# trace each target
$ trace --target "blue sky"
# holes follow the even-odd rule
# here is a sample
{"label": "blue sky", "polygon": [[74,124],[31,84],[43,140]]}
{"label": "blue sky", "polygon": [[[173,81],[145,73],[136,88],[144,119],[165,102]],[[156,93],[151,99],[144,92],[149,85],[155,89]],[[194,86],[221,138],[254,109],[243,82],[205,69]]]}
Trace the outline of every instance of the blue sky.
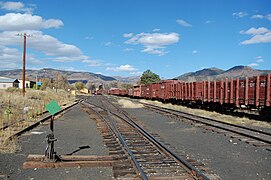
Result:
{"label": "blue sky", "polygon": [[46,1],[42,0],[16,1],[0,1],[0,70],[21,68],[23,38],[15,35],[25,32],[32,37],[27,38],[27,69],[55,68],[63,70],[84,71],[113,76],[128,76],[141,75],[145,70],[149,69],[163,78],[173,78],[184,73],[211,67],[215,67],[225,70],[237,65],[244,65],[259,69],[271,70],[271,2],[267,0],[144,0],[80,0],[74,1],[68,0]]}

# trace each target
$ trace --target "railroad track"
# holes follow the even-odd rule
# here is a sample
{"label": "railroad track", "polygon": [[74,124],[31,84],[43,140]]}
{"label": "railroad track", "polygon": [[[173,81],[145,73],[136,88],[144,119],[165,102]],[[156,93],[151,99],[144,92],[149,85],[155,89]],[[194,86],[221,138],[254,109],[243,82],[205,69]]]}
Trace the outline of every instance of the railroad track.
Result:
{"label": "railroad track", "polygon": [[[126,156],[124,163],[126,164],[125,167],[117,164],[112,169],[117,172],[114,176],[117,177],[121,175],[130,178],[155,179],[210,179],[198,169],[205,169],[201,163],[191,160],[190,163],[172,151],[160,141],[145,130],[134,120],[126,113],[114,105],[102,98],[101,101],[102,106],[93,105],[85,101],[84,106],[88,107],[89,111],[93,111],[97,114],[96,121],[98,118],[98,128],[102,131],[102,135],[104,136],[106,145],[111,148],[110,152],[119,156]],[[130,162],[126,161],[130,159]]]}
{"label": "railroad track", "polygon": [[[41,118],[39,119],[21,119],[11,124],[7,124],[2,127],[0,127],[0,131],[8,131],[8,136],[1,139],[0,140],[4,141],[10,139],[15,138],[15,137],[20,135],[25,132],[30,130],[42,123],[50,119],[51,117],[47,110],[46,112],[41,113],[41,115],[37,117]],[[79,103],[77,102],[63,108],[58,112],[54,115],[57,115],[69,109],[75,105]],[[39,117],[42,116],[44,117]]]}
{"label": "railroad track", "polygon": [[271,133],[261,130],[247,127],[226,122],[220,121],[213,119],[199,116],[180,111],[161,107],[145,103],[142,103],[145,107],[151,110],[164,114],[164,115],[172,117],[176,119],[188,122],[195,125],[195,126],[202,127],[208,130],[214,131],[218,133],[222,133],[232,138],[236,138],[240,140],[253,145],[257,147],[266,147],[266,149],[271,151]]}

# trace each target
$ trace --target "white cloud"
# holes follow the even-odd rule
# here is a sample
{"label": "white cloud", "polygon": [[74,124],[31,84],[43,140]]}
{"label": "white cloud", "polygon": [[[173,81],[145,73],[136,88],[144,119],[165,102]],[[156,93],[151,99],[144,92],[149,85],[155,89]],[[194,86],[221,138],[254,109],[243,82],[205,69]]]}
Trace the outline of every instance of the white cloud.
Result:
{"label": "white cloud", "polygon": [[107,42],[103,45],[107,46],[111,46],[112,44],[112,42]]}
{"label": "white cloud", "polygon": [[167,52],[164,51],[166,45],[174,44],[178,42],[180,38],[178,33],[141,33],[131,37],[131,38],[124,43],[128,44],[132,44],[136,45],[137,44],[141,44],[144,46],[144,50],[141,51],[144,52],[152,54],[163,55]]}
{"label": "white cloud", "polygon": [[160,31],[160,29],[156,28],[151,31],[156,32]]}
{"label": "white cloud", "polygon": [[[31,34],[33,36],[28,38],[27,39],[27,48],[29,48],[43,53],[47,56],[49,56],[48,60],[49,59],[56,61],[66,62],[67,61],[80,61],[88,59],[88,57],[84,55],[83,54],[80,49],[75,46],[70,44],[66,44],[51,36],[43,34],[41,31],[26,31],[27,34]],[[0,46],[22,46],[22,38],[15,35],[18,33],[22,33],[24,32],[12,31],[5,31],[1,33],[0,34]]]}
{"label": "white cloud", "polygon": [[16,31],[25,30],[35,30],[53,28],[58,28],[62,26],[63,26],[63,22],[61,20],[55,19],[50,19],[46,20],[44,19],[40,16],[28,14],[14,13],[9,13],[2,16],[0,16],[0,30],[18,30]]}
{"label": "white cloud", "polygon": [[240,43],[244,45],[251,44],[262,43],[266,43],[271,42],[271,32],[268,32],[268,33],[261,35],[256,35],[251,38],[251,39],[243,41],[243,42]]}
{"label": "white cloud", "polygon": [[176,22],[180,25],[184,27],[191,27],[193,26],[184,20],[180,19],[176,20]]}
{"label": "white cloud", "polygon": [[201,51],[195,50],[194,51],[193,49],[192,54],[196,54],[200,52]]}
{"label": "white cloud", "polygon": [[256,67],[260,65],[256,63],[252,63],[247,65],[247,66],[252,67]]}
{"label": "white cloud", "polygon": [[259,63],[264,62],[264,59],[257,59],[256,62]]}
{"label": "white cloud", "polygon": [[264,15],[259,14],[251,16],[252,19],[266,19],[270,21],[271,21],[271,14]]}
{"label": "white cloud", "polygon": [[240,31],[241,34],[245,34],[252,35],[252,38],[251,38],[240,43],[240,44],[244,45],[260,43],[266,43],[271,42],[271,31],[263,27],[261,28],[257,28],[259,29],[253,28],[248,29],[250,30],[244,31]]}
{"label": "white cloud", "polygon": [[133,36],[133,33],[127,33],[122,35],[124,36],[122,37],[129,38]]}
{"label": "white cloud", "polygon": [[129,52],[134,50],[131,48],[126,48],[122,51]]}
{"label": "white cloud", "polygon": [[94,38],[90,36],[86,36],[85,38],[86,40],[90,40]]}
{"label": "white cloud", "polygon": [[[15,48],[11,48],[1,45],[0,46],[0,57],[1,65],[0,69],[14,69],[21,68],[22,66],[22,52]],[[28,53],[26,59],[27,57],[27,64],[42,64],[42,61],[36,59],[34,55],[30,53]]]}
{"label": "white cloud", "polygon": [[253,58],[256,59],[257,64],[258,63],[260,63],[264,62],[264,58],[261,56],[257,56]]}
{"label": "white cloud", "polygon": [[234,17],[238,18],[242,18],[248,15],[246,12],[236,12],[232,14]]}
{"label": "white cloud", "polygon": [[140,52],[143,52],[151,54],[155,54],[161,56],[166,54],[167,52],[164,51],[163,48],[161,49],[161,47],[158,47],[162,50],[160,50],[156,48],[148,47],[147,47]]}
{"label": "white cloud", "polygon": [[213,21],[208,20],[204,22],[206,23],[204,24],[209,24],[215,22]]}
{"label": "white cloud", "polygon": [[137,71],[137,69],[130,65],[122,65],[118,67],[107,67],[106,69],[107,71],[122,72],[128,72]]}
{"label": "white cloud", "polygon": [[268,29],[263,27],[257,28],[257,29],[253,27],[253,28],[248,29],[250,30],[244,31],[243,30],[239,32],[242,34],[253,34],[251,35],[263,34],[269,31]]}
{"label": "white cloud", "polygon": [[83,60],[82,62],[88,64],[88,66],[93,67],[98,67],[103,65],[102,61],[98,60],[93,60],[85,59],[87,60]]}
{"label": "white cloud", "polygon": [[264,57],[260,56],[256,56],[255,59],[262,59]]}
{"label": "white cloud", "polygon": [[263,19],[265,17],[262,15],[259,14],[251,16],[252,19]]}
{"label": "white cloud", "polygon": [[26,5],[21,2],[14,2],[8,1],[10,2],[0,2],[0,8],[5,10],[17,12],[21,12],[32,13],[33,9],[32,7],[26,7],[24,6]]}
{"label": "white cloud", "polygon": [[131,72],[128,74],[139,76],[143,74],[143,72]]}

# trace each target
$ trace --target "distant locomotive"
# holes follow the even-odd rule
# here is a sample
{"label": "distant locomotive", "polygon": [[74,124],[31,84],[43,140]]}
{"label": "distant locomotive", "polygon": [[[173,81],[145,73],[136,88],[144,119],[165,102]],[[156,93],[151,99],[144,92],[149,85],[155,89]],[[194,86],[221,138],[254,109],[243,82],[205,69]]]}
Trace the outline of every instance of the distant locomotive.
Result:
{"label": "distant locomotive", "polygon": [[137,98],[141,98],[155,100],[159,100],[163,102],[170,102],[174,104],[180,104],[194,106],[207,109],[214,110],[219,112],[224,111],[232,111],[236,109],[256,109],[259,111],[260,115],[266,118],[271,116],[271,89],[270,74],[263,76],[250,77],[231,79],[225,78],[225,80],[215,81],[188,82],[184,82],[179,80],[164,80],[158,83],[154,83],[147,85],[139,85],[135,86],[131,89],[119,89],[117,88],[109,90],[109,94],[123,96],[127,96]]}
{"label": "distant locomotive", "polygon": [[100,84],[98,87],[98,89],[97,87],[94,93],[96,95],[101,95],[103,92],[103,84]]}

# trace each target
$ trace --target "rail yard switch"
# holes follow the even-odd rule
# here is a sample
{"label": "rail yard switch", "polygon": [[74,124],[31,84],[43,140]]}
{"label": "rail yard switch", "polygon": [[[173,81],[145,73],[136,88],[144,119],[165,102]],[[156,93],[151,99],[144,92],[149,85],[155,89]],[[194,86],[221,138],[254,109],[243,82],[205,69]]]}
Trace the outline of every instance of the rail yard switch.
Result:
{"label": "rail yard switch", "polygon": [[62,109],[61,108],[54,99],[53,101],[52,99],[52,101],[50,103],[45,106],[45,107],[49,112],[52,116],[53,115]]}
{"label": "rail yard switch", "polygon": [[51,134],[48,134],[47,137],[47,142],[48,144],[45,151],[45,155],[47,159],[48,160],[53,161],[57,161],[59,158],[55,151],[54,150],[54,142],[58,140],[54,137],[54,124],[53,122],[54,118],[54,114],[61,110],[61,108],[57,103],[55,100],[52,100],[47,106],[46,104],[46,108],[52,116],[50,122],[50,126]]}

